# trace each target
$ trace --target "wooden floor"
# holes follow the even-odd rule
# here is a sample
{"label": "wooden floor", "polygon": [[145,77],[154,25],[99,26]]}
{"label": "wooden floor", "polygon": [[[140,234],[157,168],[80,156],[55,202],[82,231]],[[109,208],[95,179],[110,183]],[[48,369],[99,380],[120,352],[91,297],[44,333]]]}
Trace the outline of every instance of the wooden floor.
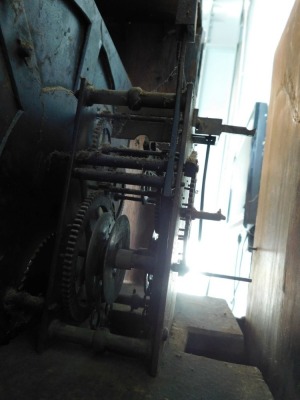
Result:
{"label": "wooden floor", "polygon": [[276,399],[285,400],[300,399],[300,247],[300,51],[300,1],[296,0],[294,8],[277,50],[275,58],[265,151],[254,246],[258,248],[253,257],[253,269],[246,323],[248,335],[247,340],[251,360],[261,368],[267,381],[272,389]]}

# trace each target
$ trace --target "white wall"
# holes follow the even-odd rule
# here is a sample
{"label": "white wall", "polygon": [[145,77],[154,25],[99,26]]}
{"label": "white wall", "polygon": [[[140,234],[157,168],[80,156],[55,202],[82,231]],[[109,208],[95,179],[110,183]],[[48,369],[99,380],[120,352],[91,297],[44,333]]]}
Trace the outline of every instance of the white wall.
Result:
{"label": "white wall", "polygon": [[269,103],[273,64],[274,55],[283,30],[295,1],[293,0],[253,0],[250,2],[248,26],[245,45],[245,56],[241,67],[239,79],[240,89],[234,115],[236,123],[245,124],[254,102],[259,101]]}

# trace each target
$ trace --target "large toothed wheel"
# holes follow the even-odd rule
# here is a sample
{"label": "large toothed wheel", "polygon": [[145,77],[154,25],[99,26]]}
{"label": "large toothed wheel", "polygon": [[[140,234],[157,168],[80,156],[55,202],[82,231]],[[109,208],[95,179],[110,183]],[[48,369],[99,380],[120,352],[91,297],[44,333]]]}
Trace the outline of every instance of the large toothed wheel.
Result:
{"label": "large toothed wheel", "polygon": [[[81,205],[73,222],[69,229],[65,250],[62,268],[61,290],[63,307],[67,320],[76,323],[81,323],[89,316],[94,306],[93,302],[94,288],[92,281],[101,275],[101,266],[96,264],[91,263],[91,251],[95,253],[95,242],[101,228],[101,221],[103,222],[104,215],[108,214],[109,224],[105,224],[107,232],[102,235],[102,239],[106,242],[114,221],[112,210],[112,203],[109,198],[95,192],[88,197]],[[104,242],[101,243],[101,233],[100,235],[100,254],[96,255],[98,263],[101,263],[101,252],[104,251]]]}

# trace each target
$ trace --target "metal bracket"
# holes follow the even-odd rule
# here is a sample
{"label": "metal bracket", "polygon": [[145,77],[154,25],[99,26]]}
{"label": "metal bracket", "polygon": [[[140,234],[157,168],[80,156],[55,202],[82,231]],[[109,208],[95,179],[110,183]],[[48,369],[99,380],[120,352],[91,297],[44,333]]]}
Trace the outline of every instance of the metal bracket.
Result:
{"label": "metal bracket", "polygon": [[217,144],[216,143],[216,136],[209,135],[205,135],[193,134],[192,137],[192,142],[196,144],[213,145]]}
{"label": "metal bracket", "polygon": [[252,136],[256,133],[256,129],[250,130],[245,127],[229,125],[223,125],[223,119],[210,118],[198,117],[198,109],[194,109],[193,121],[193,125],[196,129],[195,130],[196,133],[195,138],[196,138],[198,134],[207,135],[212,135],[217,136],[224,132],[248,136]]}

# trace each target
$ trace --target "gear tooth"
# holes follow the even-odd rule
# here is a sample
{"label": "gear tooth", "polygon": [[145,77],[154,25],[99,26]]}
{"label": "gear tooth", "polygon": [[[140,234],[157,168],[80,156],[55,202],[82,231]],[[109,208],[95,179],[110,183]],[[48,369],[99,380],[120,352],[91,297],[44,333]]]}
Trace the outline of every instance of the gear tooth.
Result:
{"label": "gear tooth", "polygon": [[73,259],[68,259],[70,260],[65,260],[64,265],[64,267],[62,273],[64,274],[65,269],[67,269],[72,268],[73,264]]}
{"label": "gear tooth", "polygon": [[69,286],[70,288],[69,282],[62,282],[62,292],[64,293],[68,293],[69,291]]}
{"label": "gear tooth", "polygon": [[65,262],[69,263],[73,262],[74,256],[74,254],[68,253],[70,254],[66,254],[64,259],[65,261]]}
{"label": "gear tooth", "polygon": [[62,275],[63,282],[70,281],[69,272],[69,270],[65,270],[63,274]]}
{"label": "gear tooth", "polygon": [[71,272],[72,268],[72,263],[70,262],[71,263],[66,262],[64,265],[64,269],[62,277],[63,276],[67,276],[66,274]]}
{"label": "gear tooth", "polygon": [[72,264],[69,265],[65,264],[64,267],[64,269],[62,273],[62,277],[69,277],[70,270],[72,270]]}
{"label": "gear tooth", "polygon": [[74,234],[70,234],[69,238],[69,242],[76,241],[78,237],[78,235],[76,235],[73,233]]}
{"label": "gear tooth", "polygon": [[68,254],[73,254],[75,252],[76,242],[70,242],[66,245],[69,247],[66,248],[66,252],[70,253]]}
{"label": "gear tooth", "polygon": [[[104,195],[102,193],[95,191],[90,194],[82,203],[71,225],[69,225],[69,231],[63,258],[61,278],[60,282],[63,307],[66,315],[75,322],[82,322],[87,316],[90,311],[89,306],[78,306],[77,295],[75,289],[75,269],[77,258],[77,253],[79,242],[84,231],[85,226],[89,223],[89,212],[93,204],[101,204],[99,197]],[[102,201],[106,206],[106,201]],[[97,203],[93,202],[97,201]]]}
{"label": "gear tooth", "polygon": [[66,261],[67,262],[73,258],[73,255],[69,253],[66,253],[64,256],[64,258]]}

